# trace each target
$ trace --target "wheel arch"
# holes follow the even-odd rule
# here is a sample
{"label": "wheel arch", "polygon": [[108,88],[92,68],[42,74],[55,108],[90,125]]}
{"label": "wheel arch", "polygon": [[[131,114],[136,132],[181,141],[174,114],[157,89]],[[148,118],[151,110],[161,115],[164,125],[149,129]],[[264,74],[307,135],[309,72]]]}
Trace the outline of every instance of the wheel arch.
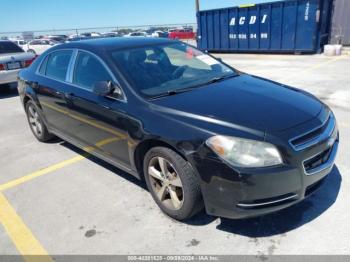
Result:
{"label": "wheel arch", "polygon": [[24,106],[25,106],[27,102],[31,100],[32,101],[41,109],[42,109],[36,93],[30,86],[25,86],[23,89],[23,98],[22,102]]}
{"label": "wheel arch", "polygon": [[36,97],[31,94],[27,92],[26,93],[23,98],[23,105],[25,109],[26,104],[30,101],[34,102],[41,110],[41,106],[35,98]]}
{"label": "wheel arch", "polygon": [[30,96],[26,94],[23,99],[23,102],[24,108],[28,102],[28,101],[33,100]]}
{"label": "wheel arch", "polygon": [[155,139],[148,139],[143,141],[138,144],[134,151],[133,158],[136,170],[142,180],[144,180],[143,163],[144,157],[147,152],[151,149],[155,147],[164,147],[168,148],[172,150],[181,156],[184,160],[188,161],[188,160],[184,153],[169,143],[166,142],[161,140]]}

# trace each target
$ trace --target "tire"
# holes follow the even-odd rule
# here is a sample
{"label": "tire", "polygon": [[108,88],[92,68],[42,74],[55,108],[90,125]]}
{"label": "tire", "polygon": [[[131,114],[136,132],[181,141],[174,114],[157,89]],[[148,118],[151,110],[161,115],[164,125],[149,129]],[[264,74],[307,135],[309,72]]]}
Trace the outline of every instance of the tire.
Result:
{"label": "tire", "polygon": [[41,142],[46,142],[52,139],[54,136],[49,133],[47,128],[44,122],[41,114],[38,108],[35,103],[31,100],[29,100],[25,105],[25,109],[27,117],[28,122],[32,132],[37,139]]}
{"label": "tire", "polygon": [[[177,220],[186,220],[199,212],[203,207],[203,202],[198,178],[190,163],[185,160],[178,154],[169,148],[163,147],[155,147],[151,149],[145,154],[143,169],[147,186],[153,198],[162,211],[169,216]],[[162,162],[163,169],[160,167]]]}

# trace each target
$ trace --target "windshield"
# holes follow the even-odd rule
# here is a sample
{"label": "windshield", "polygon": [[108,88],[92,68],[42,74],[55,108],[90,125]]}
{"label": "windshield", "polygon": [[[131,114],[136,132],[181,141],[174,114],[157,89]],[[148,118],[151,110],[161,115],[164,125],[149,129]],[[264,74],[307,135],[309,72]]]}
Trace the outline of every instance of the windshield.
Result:
{"label": "windshield", "polygon": [[0,54],[13,53],[25,52],[19,47],[15,43],[11,42],[3,41],[5,42],[0,42]]}
{"label": "windshield", "polygon": [[142,95],[149,98],[172,92],[175,92],[200,86],[217,79],[236,75],[235,71],[208,55],[194,48],[183,43],[174,42],[169,44],[150,46],[134,49],[118,51],[112,52],[113,60],[121,72],[126,78],[135,90]]}

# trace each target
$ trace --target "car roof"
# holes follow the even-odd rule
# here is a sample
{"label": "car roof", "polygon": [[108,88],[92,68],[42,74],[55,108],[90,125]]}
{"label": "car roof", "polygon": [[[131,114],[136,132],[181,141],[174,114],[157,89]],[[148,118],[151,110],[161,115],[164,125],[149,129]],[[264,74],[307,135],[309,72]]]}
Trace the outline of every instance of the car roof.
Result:
{"label": "car roof", "polygon": [[162,38],[135,38],[121,37],[119,38],[101,38],[85,40],[74,42],[62,44],[56,47],[55,49],[76,48],[87,49],[91,51],[112,50],[124,49],[126,48],[130,49],[144,46],[171,43],[177,40],[173,40]]}
{"label": "car roof", "polygon": [[34,39],[30,41],[44,40],[48,41],[52,41],[52,39],[48,38],[42,38],[38,39]]}

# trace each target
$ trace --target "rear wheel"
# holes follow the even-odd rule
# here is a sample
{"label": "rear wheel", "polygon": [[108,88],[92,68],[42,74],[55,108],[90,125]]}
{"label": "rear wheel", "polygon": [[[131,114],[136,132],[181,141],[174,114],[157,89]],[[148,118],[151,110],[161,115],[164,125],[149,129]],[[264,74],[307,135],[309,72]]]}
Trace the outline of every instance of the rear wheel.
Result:
{"label": "rear wheel", "polygon": [[189,218],[197,213],[203,208],[203,204],[198,179],[192,167],[189,162],[185,161],[182,157],[172,150],[164,147],[154,147],[146,155],[144,161],[144,171],[146,183],[151,194],[155,201],[164,213],[173,218],[179,220],[184,220]]}
{"label": "rear wheel", "polygon": [[25,105],[27,118],[32,132],[37,139],[42,142],[46,142],[53,138],[53,134],[52,136],[48,131],[46,126],[39,112],[38,108],[33,101],[29,100]]}

